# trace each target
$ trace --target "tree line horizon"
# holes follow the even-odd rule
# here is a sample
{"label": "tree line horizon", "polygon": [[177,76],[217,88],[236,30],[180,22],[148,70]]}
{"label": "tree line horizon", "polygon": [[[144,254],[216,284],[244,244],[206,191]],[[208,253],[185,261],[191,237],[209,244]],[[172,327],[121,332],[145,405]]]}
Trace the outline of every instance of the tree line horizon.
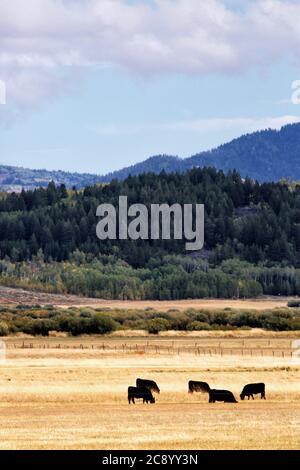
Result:
{"label": "tree line horizon", "polygon": [[[192,169],[184,174],[149,173],[130,177],[123,181],[114,180],[110,184],[90,186],[81,191],[66,189],[64,185],[57,187],[51,182],[46,189],[41,188],[16,194],[4,195],[0,198],[0,283],[7,285],[19,285],[57,292],[67,292],[98,297],[125,299],[166,299],[216,297],[253,297],[261,294],[284,295],[300,295],[300,185],[286,183],[259,183],[249,178],[244,179],[234,170],[227,174],[212,168]],[[147,207],[164,202],[171,205],[175,200],[180,204],[205,204],[204,246],[203,255],[189,256],[185,250],[184,240],[112,240],[98,241],[96,234],[97,217],[96,213],[98,205],[107,203],[117,206],[120,195],[126,195],[130,204],[143,204]]]}

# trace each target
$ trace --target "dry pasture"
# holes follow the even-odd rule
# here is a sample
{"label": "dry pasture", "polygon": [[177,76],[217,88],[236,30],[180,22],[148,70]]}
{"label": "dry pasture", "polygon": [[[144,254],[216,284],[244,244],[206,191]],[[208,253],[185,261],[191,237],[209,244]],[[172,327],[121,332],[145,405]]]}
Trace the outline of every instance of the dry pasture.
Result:
{"label": "dry pasture", "polygon": [[0,305],[16,305],[20,304],[33,305],[38,304],[42,305],[51,304],[57,307],[63,308],[67,308],[71,306],[78,307],[106,308],[119,309],[141,309],[152,308],[159,312],[175,309],[182,311],[192,308],[199,309],[222,309],[226,308],[239,309],[253,309],[258,311],[280,307],[286,307],[288,302],[293,298],[285,297],[264,296],[256,299],[197,299],[164,301],[138,301],[108,300],[82,297],[73,295],[63,294],[55,294],[31,291],[18,288],[13,288],[0,286]]}
{"label": "dry pasture", "polygon": [[[187,347],[186,353],[148,351],[136,350],[136,344],[162,341],[177,345],[178,341],[192,349],[195,338],[85,338],[11,338],[7,340],[7,358],[0,366],[0,449],[215,449],[300,449],[300,366],[289,357],[253,356],[240,354],[238,340],[224,337],[221,341],[233,349],[233,353],[222,357],[218,354],[192,354]],[[226,388],[232,390],[237,398],[244,384],[261,381],[266,383],[267,400],[244,401],[237,404],[209,404],[207,395],[187,393],[187,383],[190,379],[207,381],[213,388]],[[155,405],[144,405],[138,402],[135,406],[127,404],[127,387],[134,384],[137,377],[151,378],[157,381],[161,389]],[[258,348],[264,346],[276,347],[279,351],[288,346],[291,339],[290,338],[243,338],[244,345]],[[217,347],[221,340],[210,338],[201,338],[203,347]],[[123,350],[124,341],[133,348]],[[100,348],[105,341],[107,348]]]}

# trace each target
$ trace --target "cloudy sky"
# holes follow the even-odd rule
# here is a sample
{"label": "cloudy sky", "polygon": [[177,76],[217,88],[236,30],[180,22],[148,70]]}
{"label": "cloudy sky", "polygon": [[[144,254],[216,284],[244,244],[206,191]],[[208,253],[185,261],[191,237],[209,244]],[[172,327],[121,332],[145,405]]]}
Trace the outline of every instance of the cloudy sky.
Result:
{"label": "cloudy sky", "polygon": [[291,102],[293,81],[300,80],[300,1],[295,0],[43,0],[0,0],[0,79],[6,83],[6,105],[0,105],[0,163],[30,167],[104,173],[142,160],[151,155],[163,153],[185,157],[220,144],[244,133],[269,127],[278,128],[287,123],[300,121],[300,107]]}

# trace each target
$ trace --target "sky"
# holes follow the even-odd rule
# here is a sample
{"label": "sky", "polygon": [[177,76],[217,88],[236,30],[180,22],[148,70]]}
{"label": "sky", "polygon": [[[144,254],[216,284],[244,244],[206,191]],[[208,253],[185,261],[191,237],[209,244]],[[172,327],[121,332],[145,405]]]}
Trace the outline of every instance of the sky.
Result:
{"label": "sky", "polygon": [[6,89],[6,104],[0,104],[0,164],[103,174],[136,163],[156,154],[166,154],[186,157],[214,147],[245,133],[267,128],[279,129],[284,124],[300,122],[300,106],[292,102],[292,83],[300,79],[300,2],[294,0],[27,0],[0,0],[0,96],[3,83]]}

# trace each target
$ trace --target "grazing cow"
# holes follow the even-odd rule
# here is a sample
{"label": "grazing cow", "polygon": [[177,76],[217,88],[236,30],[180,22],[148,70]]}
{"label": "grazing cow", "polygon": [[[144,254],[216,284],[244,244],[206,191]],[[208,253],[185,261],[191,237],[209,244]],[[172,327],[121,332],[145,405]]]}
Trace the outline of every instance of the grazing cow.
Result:
{"label": "grazing cow", "polygon": [[249,400],[251,396],[254,401],[254,395],[257,394],[261,394],[261,399],[266,399],[265,394],[265,384],[263,383],[255,383],[253,384],[249,384],[245,386],[244,387],[242,392],[240,395],[241,400],[245,400],[244,399],[247,395],[248,399]]}
{"label": "grazing cow", "polygon": [[190,381],[188,383],[188,391],[189,393],[200,392],[205,393],[209,393],[210,388],[208,384],[206,382]]}
{"label": "grazing cow", "polygon": [[143,403],[151,403],[151,404],[155,403],[155,399],[149,389],[144,387],[129,387],[128,390],[128,401],[130,405],[132,401],[132,403],[135,404],[135,399],[143,399]]}
{"label": "grazing cow", "polygon": [[148,389],[152,392],[160,394],[160,390],[158,386],[155,381],[142,379],[138,378],[136,381],[136,386],[139,387],[144,387]]}
{"label": "grazing cow", "polygon": [[209,403],[221,402],[228,403],[237,403],[236,399],[231,391],[223,390],[210,389],[209,392]]}

